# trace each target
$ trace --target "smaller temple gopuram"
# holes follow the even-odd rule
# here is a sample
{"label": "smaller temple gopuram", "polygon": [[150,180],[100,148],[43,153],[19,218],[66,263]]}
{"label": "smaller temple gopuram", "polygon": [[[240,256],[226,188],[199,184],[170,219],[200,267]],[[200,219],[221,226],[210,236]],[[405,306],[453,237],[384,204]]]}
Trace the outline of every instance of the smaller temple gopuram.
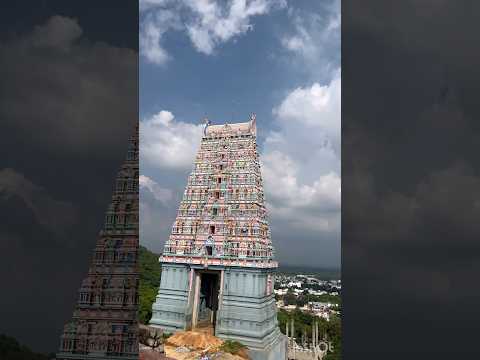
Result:
{"label": "smaller temple gopuram", "polygon": [[97,240],[88,274],[82,283],[78,293],[78,298],[72,319],[65,325],[56,359],[95,359],[138,360],[138,331],[137,316],[139,283],[137,261],[139,239],[138,222],[138,174],[139,170],[138,151],[138,125],[134,134],[130,139],[126,159],[118,174],[111,202],[106,213],[105,222]]}

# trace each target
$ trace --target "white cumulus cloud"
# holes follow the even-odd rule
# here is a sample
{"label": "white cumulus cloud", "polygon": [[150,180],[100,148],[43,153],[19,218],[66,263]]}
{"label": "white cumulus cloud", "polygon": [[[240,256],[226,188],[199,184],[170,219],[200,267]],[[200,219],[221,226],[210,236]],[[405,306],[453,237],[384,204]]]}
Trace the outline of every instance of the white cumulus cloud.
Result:
{"label": "white cumulus cloud", "polygon": [[340,53],[341,21],[341,8],[339,0],[328,0],[318,4],[320,11],[312,13],[290,7],[289,11],[289,15],[292,20],[294,29],[282,35],[280,40],[283,48],[293,55],[293,65],[306,70],[318,77],[333,70],[339,61]]}
{"label": "white cumulus cloud", "polygon": [[325,135],[327,140],[330,141],[335,151],[340,152],[340,147],[341,123],[340,119],[341,99],[341,86],[340,69],[333,73],[333,78],[329,84],[321,85],[316,82],[313,85],[305,87],[299,87],[290,92],[280,105],[274,109],[274,113],[282,123],[282,126],[292,128],[291,130],[307,128],[311,131],[316,131],[318,136]]}
{"label": "white cumulus cloud", "polygon": [[[161,8],[159,10],[155,10],[158,6],[165,5],[167,1],[141,3],[140,10],[144,10],[146,13],[141,22],[139,34],[139,39],[140,53],[151,63],[159,65],[164,65],[170,58],[170,56],[162,44],[162,38],[167,31],[174,29],[180,29],[182,25],[181,24],[179,14],[175,9]],[[153,9],[155,11],[149,11],[149,9]]]}
{"label": "white cumulus cloud", "polygon": [[285,1],[265,0],[233,0],[229,2],[224,7],[224,2],[218,2],[210,0],[204,0],[198,1],[192,0],[188,0],[184,2],[194,15],[193,21],[186,26],[190,39],[198,51],[207,54],[211,54],[218,45],[231,39],[238,35],[243,34],[254,28],[250,21],[250,17],[267,14],[272,8],[277,6],[281,7],[285,6]]}
{"label": "white cumulus cloud", "polygon": [[251,18],[269,13],[273,9],[286,7],[286,0],[235,0],[225,1],[203,0],[183,0],[179,1],[159,0],[145,0],[140,2],[141,19],[140,24],[140,53],[151,63],[162,65],[166,63],[170,57],[162,44],[163,35],[168,31],[173,30],[184,31],[188,36],[196,50],[207,55],[212,54],[218,46],[253,29]]}
{"label": "white cumulus cloud", "polygon": [[315,83],[310,86],[293,89],[273,111],[278,129],[269,133],[266,138],[261,156],[266,195],[272,218],[288,222],[295,226],[300,226],[323,231],[338,231],[340,224],[341,192],[340,160],[341,104],[340,96],[341,90],[340,71],[336,71],[330,83],[325,85]]}
{"label": "white cumulus cloud", "polygon": [[173,198],[173,194],[171,190],[162,187],[154,180],[149,177],[144,175],[139,175],[139,181],[140,189],[147,189],[154,197],[157,200],[164,204],[168,204],[171,199]]}
{"label": "white cumulus cloud", "polygon": [[202,124],[197,125],[176,120],[171,112],[163,110],[158,113],[140,122],[140,160],[145,163],[154,168],[181,169],[186,169],[191,168],[202,137]]}

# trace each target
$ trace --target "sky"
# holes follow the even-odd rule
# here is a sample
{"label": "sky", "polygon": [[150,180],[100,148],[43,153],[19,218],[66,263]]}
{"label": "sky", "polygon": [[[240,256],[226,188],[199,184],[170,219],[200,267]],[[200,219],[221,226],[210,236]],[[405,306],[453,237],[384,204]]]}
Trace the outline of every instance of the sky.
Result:
{"label": "sky", "polygon": [[340,170],[341,148],[340,1],[294,1],[272,0],[193,1],[148,0],[140,2],[139,61],[140,163],[140,236],[142,245],[159,253],[168,237],[201,139],[201,120],[207,117],[215,124],[247,121],[251,112],[257,113],[258,142],[269,219],[277,260],[284,265],[301,265],[325,268],[340,268],[341,175]]}

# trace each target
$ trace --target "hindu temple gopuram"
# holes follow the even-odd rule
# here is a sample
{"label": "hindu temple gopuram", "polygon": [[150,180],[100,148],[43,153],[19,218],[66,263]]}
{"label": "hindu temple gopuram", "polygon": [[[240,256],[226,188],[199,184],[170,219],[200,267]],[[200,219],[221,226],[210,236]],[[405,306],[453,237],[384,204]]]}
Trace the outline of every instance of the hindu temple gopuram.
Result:
{"label": "hindu temple gopuram", "polygon": [[160,259],[162,270],[159,292],[153,306],[150,324],[170,332],[200,328],[210,328],[217,337],[239,341],[248,347],[251,357],[255,359],[286,360],[286,342],[277,325],[276,305],[273,293],[273,273],[278,265],[275,261],[265,204],[256,139],[256,120],[253,114],[248,122],[219,125],[212,125],[206,121],[201,144],[181,202],[175,222]]}
{"label": "hindu temple gopuram", "polygon": [[137,318],[138,296],[138,274],[137,259],[139,239],[138,224],[138,126],[135,135],[131,137],[126,159],[118,174],[111,203],[107,209],[104,226],[99,235],[93,254],[93,259],[87,276],[83,281],[79,290],[77,303],[72,320],[65,325],[56,359],[120,359],[129,360],[138,359],[138,329]]}

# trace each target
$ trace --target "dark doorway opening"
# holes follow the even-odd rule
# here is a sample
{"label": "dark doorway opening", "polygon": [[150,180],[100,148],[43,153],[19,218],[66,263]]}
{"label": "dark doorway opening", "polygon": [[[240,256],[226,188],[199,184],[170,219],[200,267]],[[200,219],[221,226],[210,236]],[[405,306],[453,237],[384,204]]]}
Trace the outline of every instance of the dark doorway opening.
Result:
{"label": "dark doorway opening", "polygon": [[219,301],[220,281],[219,272],[202,272],[200,275],[201,278],[200,283],[201,284],[200,288],[198,305],[198,317],[197,328],[202,328],[206,329],[214,335],[215,333],[215,327]]}
{"label": "dark doorway opening", "polygon": [[210,245],[206,245],[206,252],[208,256],[209,254],[209,256],[213,255],[213,247]]}

